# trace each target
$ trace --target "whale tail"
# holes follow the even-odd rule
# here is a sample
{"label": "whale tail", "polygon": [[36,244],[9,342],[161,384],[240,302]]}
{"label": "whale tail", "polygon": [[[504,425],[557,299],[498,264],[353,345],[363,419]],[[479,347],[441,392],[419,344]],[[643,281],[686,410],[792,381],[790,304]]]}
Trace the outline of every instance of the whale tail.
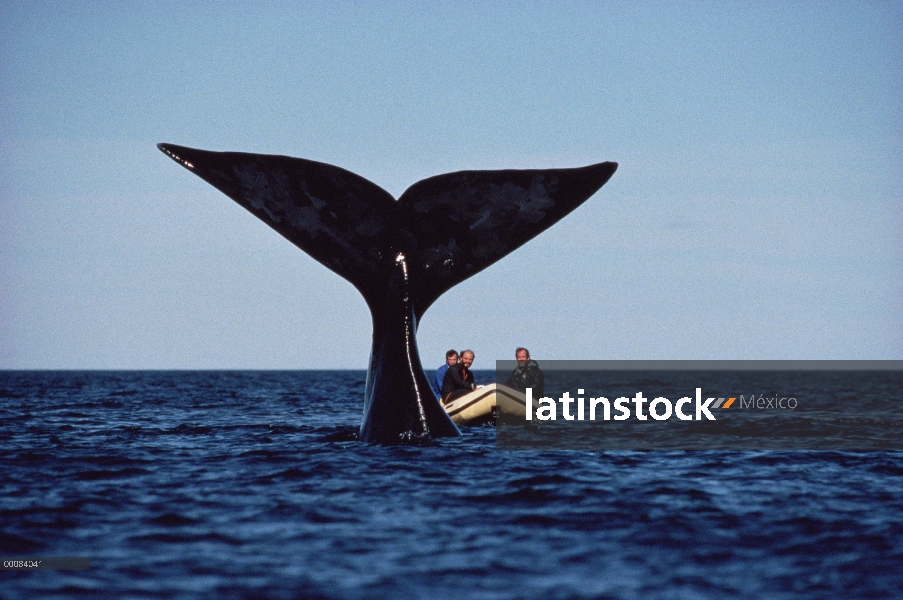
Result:
{"label": "whale tail", "polygon": [[618,164],[606,162],[573,169],[466,171],[444,174],[419,181],[406,190],[397,201],[385,190],[352,172],[325,163],[283,156],[207,151],[160,143],[160,150],[227,195],[328,268],[350,281],[363,295],[373,315],[374,335],[361,436],[366,441],[397,441],[398,436],[456,435],[457,429],[432,394],[421,368],[414,338],[417,323],[431,304],[450,288],[496,262],[563,218],[595,193],[614,173]]}

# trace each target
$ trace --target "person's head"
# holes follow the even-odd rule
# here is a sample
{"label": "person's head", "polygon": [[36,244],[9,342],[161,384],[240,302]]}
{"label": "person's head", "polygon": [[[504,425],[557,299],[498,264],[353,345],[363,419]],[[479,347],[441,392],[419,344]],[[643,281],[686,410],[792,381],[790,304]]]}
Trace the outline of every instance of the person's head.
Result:
{"label": "person's head", "polygon": [[516,349],[516,359],[519,367],[525,366],[530,359],[529,351],[526,348],[520,347]]}
{"label": "person's head", "polygon": [[473,362],[474,358],[474,354],[473,351],[468,349],[462,352],[460,356],[463,364],[466,368],[469,368]]}
{"label": "person's head", "polygon": [[458,360],[458,352],[455,350],[450,350],[446,352],[446,362],[448,366],[452,366],[456,364]]}

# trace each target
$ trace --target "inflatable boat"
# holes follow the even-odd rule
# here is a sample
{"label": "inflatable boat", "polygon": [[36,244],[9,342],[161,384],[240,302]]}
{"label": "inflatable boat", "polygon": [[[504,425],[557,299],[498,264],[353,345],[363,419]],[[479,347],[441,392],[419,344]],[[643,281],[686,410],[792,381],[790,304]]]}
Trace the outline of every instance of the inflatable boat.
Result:
{"label": "inflatable boat", "polygon": [[443,406],[456,425],[477,425],[494,423],[499,407],[503,409],[506,414],[525,416],[526,412],[526,397],[518,391],[500,384],[494,383],[481,387]]}

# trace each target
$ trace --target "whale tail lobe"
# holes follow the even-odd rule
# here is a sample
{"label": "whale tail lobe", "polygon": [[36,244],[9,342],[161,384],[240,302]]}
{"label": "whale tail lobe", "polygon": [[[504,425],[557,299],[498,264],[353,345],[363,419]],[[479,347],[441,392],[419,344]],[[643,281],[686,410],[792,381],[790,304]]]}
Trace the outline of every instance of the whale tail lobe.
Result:
{"label": "whale tail lobe", "polygon": [[607,162],[574,169],[464,171],[440,175],[417,182],[405,191],[397,201],[386,191],[360,176],[333,165],[285,156],[205,151],[168,144],[157,145],[163,152],[214,186],[328,268],[350,281],[363,295],[374,317],[374,336],[361,437],[367,441],[397,441],[397,436],[455,435],[458,431],[434,398],[420,366],[414,336],[418,322],[430,305],[450,288],[491,265],[563,218],[595,193],[614,173],[618,164]]}

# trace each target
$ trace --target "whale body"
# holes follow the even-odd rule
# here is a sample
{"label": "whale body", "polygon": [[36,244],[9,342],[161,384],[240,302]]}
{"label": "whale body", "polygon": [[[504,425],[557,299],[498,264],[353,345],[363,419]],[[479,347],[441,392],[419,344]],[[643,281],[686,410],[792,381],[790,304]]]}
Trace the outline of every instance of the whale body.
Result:
{"label": "whale body", "polygon": [[618,165],[610,161],[572,169],[464,171],[438,175],[415,183],[397,200],[379,186],[351,172],[329,164],[285,156],[206,151],[169,144],[157,144],[164,153],[227,195],[318,261],[353,284],[363,296],[372,314],[373,336],[359,440],[392,444],[461,434],[431,390],[420,361],[416,343],[416,328],[425,311],[447,290],[499,260],[564,217],[594,194],[614,173]]}

